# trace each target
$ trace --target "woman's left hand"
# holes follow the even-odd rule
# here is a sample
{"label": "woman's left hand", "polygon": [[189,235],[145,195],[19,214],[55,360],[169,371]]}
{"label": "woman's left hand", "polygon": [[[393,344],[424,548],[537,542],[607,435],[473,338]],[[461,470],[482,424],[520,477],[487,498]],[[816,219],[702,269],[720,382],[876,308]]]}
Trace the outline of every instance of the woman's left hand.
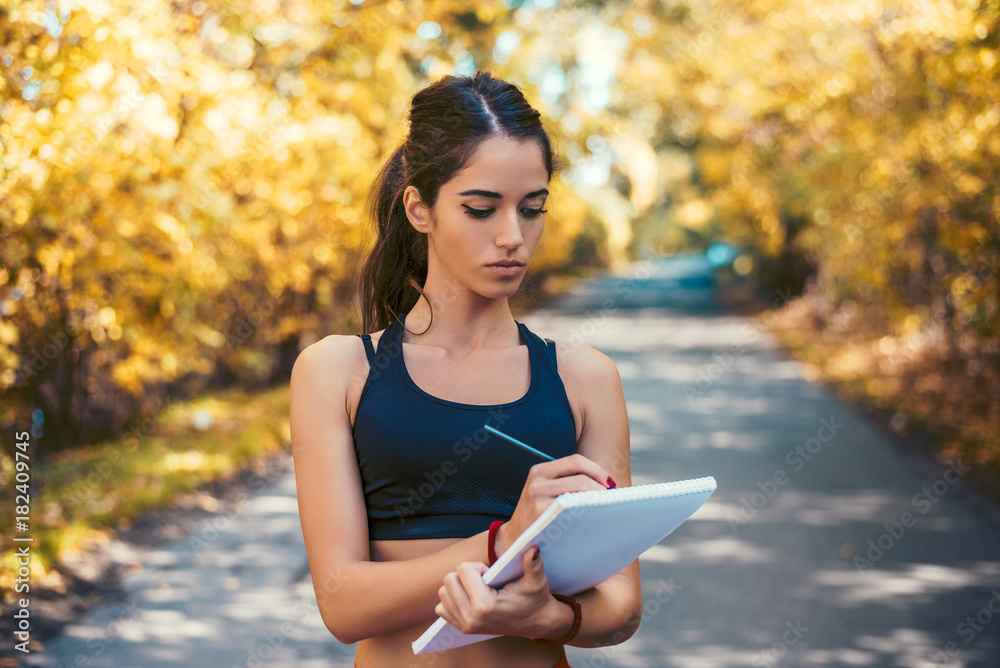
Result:
{"label": "woman's left hand", "polygon": [[542,637],[549,630],[544,627],[550,604],[562,605],[551,595],[541,558],[534,560],[538,547],[526,549],[522,556],[524,575],[496,590],[482,582],[482,576],[488,569],[485,563],[465,562],[458,565],[457,570],[447,574],[444,579],[444,584],[438,591],[441,602],[436,605],[434,612],[465,634],[516,635],[530,637]]}

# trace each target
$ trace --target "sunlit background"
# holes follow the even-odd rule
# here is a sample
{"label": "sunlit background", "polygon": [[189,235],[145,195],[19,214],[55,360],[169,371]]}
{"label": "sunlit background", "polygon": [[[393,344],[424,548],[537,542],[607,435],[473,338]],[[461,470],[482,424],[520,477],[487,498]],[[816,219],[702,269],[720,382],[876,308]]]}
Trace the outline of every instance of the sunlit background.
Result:
{"label": "sunlit background", "polygon": [[[774,322],[813,373],[892,415],[891,429],[904,435],[915,425],[932,435],[937,451],[973,460],[984,489],[997,482],[1000,429],[1000,177],[1000,69],[997,65],[1000,6],[996,0],[760,0],[431,2],[292,0],[205,1],[12,0],[0,7],[0,378],[4,489],[13,478],[13,430],[31,430],[45,485],[39,492],[35,525],[45,536],[37,573],[46,574],[65,552],[198,483],[287,443],[287,375],[300,349],[328,334],[361,331],[351,280],[372,240],[361,211],[373,174],[406,134],[405,116],[412,94],[443,74],[469,75],[481,67],[519,85],[540,114],[567,166],[553,181],[545,234],[524,287],[529,296],[559,292],[579,278],[661,256],[722,252],[720,285],[783,311]],[[127,444],[135,452],[88,485],[83,474]],[[248,436],[245,422],[261,416],[262,428]]]}

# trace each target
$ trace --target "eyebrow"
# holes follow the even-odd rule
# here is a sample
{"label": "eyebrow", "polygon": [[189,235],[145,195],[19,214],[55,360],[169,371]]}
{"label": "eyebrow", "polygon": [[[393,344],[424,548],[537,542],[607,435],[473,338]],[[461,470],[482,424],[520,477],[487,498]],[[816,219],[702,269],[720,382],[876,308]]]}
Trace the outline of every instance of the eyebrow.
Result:
{"label": "eyebrow", "polygon": [[[458,196],[483,196],[498,199],[502,199],[502,195],[498,193],[490,191],[478,189],[473,189],[459,193]],[[541,195],[548,195],[549,191],[544,188],[539,190],[529,193],[523,198],[526,199]]]}

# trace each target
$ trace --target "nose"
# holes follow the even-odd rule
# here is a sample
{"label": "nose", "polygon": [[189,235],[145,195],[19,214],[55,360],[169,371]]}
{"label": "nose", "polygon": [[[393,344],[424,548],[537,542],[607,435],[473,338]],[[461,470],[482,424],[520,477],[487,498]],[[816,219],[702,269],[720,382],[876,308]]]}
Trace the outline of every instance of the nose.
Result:
{"label": "nose", "polygon": [[523,237],[517,211],[516,210],[510,214],[498,217],[500,221],[496,237],[497,246],[509,248],[519,248],[523,243]]}

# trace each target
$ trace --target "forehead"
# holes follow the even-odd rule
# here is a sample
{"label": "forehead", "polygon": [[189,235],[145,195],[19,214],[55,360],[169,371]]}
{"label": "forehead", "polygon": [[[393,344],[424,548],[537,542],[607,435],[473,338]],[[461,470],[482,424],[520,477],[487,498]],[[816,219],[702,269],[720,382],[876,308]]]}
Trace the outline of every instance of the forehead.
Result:
{"label": "forehead", "polygon": [[505,197],[522,197],[526,194],[546,187],[548,183],[548,173],[545,167],[540,145],[534,141],[520,141],[493,137],[481,143],[466,167],[456,173],[451,180],[442,186],[442,191],[454,195],[466,190],[479,189],[496,192]]}

